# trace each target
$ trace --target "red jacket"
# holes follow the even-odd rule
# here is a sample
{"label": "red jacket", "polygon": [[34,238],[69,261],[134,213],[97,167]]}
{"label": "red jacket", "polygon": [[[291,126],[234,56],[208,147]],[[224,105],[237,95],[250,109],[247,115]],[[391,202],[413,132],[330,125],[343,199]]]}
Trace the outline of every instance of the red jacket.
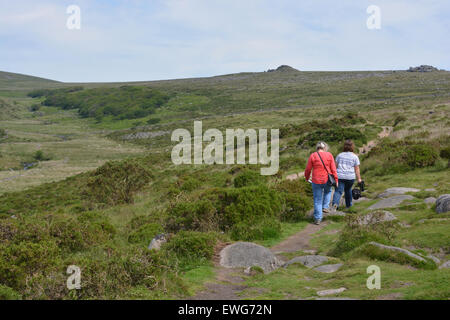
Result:
{"label": "red jacket", "polygon": [[[310,155],[308,161],[307,166],[304,173],[306,180],[309,180],[312,169],[312,182],[316,184],[323,184],[327,183],[328,179],[328,175],[316,151]],[[335,178],[338,183],[338,178],[334,158],[332,154],[328,152],[320,152],[320,157],[322,158],[323,162],[327,168],[328,172],[332,174]]]}

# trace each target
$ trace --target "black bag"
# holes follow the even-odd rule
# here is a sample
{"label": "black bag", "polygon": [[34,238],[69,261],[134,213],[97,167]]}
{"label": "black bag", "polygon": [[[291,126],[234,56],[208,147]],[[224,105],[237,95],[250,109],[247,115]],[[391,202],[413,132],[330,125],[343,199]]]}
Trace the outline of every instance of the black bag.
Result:
{"label": "black bag", "polygon": [[336,181],[333,175],[329,173],[318,151],[317,153],[328,175],[328,178],[327,185],[335,187],[337,187]]}

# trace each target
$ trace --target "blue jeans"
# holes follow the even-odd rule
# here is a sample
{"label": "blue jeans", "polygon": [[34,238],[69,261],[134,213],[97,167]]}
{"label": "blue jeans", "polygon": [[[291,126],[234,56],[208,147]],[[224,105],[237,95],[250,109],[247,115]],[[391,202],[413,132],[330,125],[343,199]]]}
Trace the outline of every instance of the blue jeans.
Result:
{"label": "blue jeans", "polygon": [[329,208],[331,197],[331,186],[329,186],[325,183],[326,184],[318,184],[312,183],[312,187],[314,202],[314,219],[318,221],[322,221],[322,210],[325,209]]}
{"label": "blue jeans", "polygon": [[338,189],[336,187],[335,192],[333,198],[333,205],[339,206],[339,203],[342,195],[345,191],[345,198],[346,206],[347,208],[352,206],[352,187],[354,183],[355,179],[349,180],[343,179],[339,179]]}

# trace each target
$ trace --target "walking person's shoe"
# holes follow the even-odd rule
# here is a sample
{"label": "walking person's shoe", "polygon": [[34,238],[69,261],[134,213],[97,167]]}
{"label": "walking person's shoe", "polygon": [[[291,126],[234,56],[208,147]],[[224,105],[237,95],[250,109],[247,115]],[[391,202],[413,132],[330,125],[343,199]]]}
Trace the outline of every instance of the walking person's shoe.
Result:
{"label": "walking person's shoe", "polygon": [[320,225],[321,220],[320,222],[320,220],[315,220],[314,223],[316,225]]}
{"label": "walking person's shoe", "polygon": [[324,213],[330,213],[331,212],[329,208],[323,208],[322,211]]}

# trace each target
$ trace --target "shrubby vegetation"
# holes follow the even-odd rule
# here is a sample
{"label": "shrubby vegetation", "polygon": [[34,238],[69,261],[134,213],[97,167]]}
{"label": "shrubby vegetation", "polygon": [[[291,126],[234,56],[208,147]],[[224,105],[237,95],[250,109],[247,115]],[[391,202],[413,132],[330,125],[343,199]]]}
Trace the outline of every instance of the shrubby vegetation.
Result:
{"label": "shrubby vegetation", "polygon": [[346,225],[340,234],[337,242],[334,247],[330,252],[331,255],[339,257],[369,242],[373,241],[384,244],[391,244],[395,240],[395,236],[398,230],[398,222],[394,221],[388,221],[379,223],[363,225],[358,222],[358,216],[352,215],[348,215],[345,217]]}
{"label": "shrubby vegetation", "polygon": [[106,116],[111,116],[117,119],[133,119],[142,118],[154,113],[156,110],[168,102],[169,96],[161,92],[147,87],[127,86],[123,86],[119,88],[106,88],[84,89],[81,87],[76,87],[50,90],[46,89],[32,91],[28,95],[33,98],[40,97],[46,97],[42,104],[48,106],[57,107],[63,109],[78,109],[79,114],[83,117],[90,117],[100,121]]}
{"label": "shrubby vegetation", "polygon": [[152,176],[150,172],[137,160],[126,160],[122,161],[108,162],[94,171],[90,176],[87,183],[87,188],[84,194],[94,203],[98,203],[108,205],[114,205],[133,202],[133,195],[149,182]]}
{"label": "shrubby vegetation", "polygon": [[383,175],[395,173],[400,173],[419,168],[429,167],[434,165],[439,156],[436,145],[428,143],[429,144],[408,139],[394,141],[390,139],[383,139],[382,142],[371,150],[365,159],[364,166],[362,166],[362,172],[365,173],[369,172],[373,175]]}

